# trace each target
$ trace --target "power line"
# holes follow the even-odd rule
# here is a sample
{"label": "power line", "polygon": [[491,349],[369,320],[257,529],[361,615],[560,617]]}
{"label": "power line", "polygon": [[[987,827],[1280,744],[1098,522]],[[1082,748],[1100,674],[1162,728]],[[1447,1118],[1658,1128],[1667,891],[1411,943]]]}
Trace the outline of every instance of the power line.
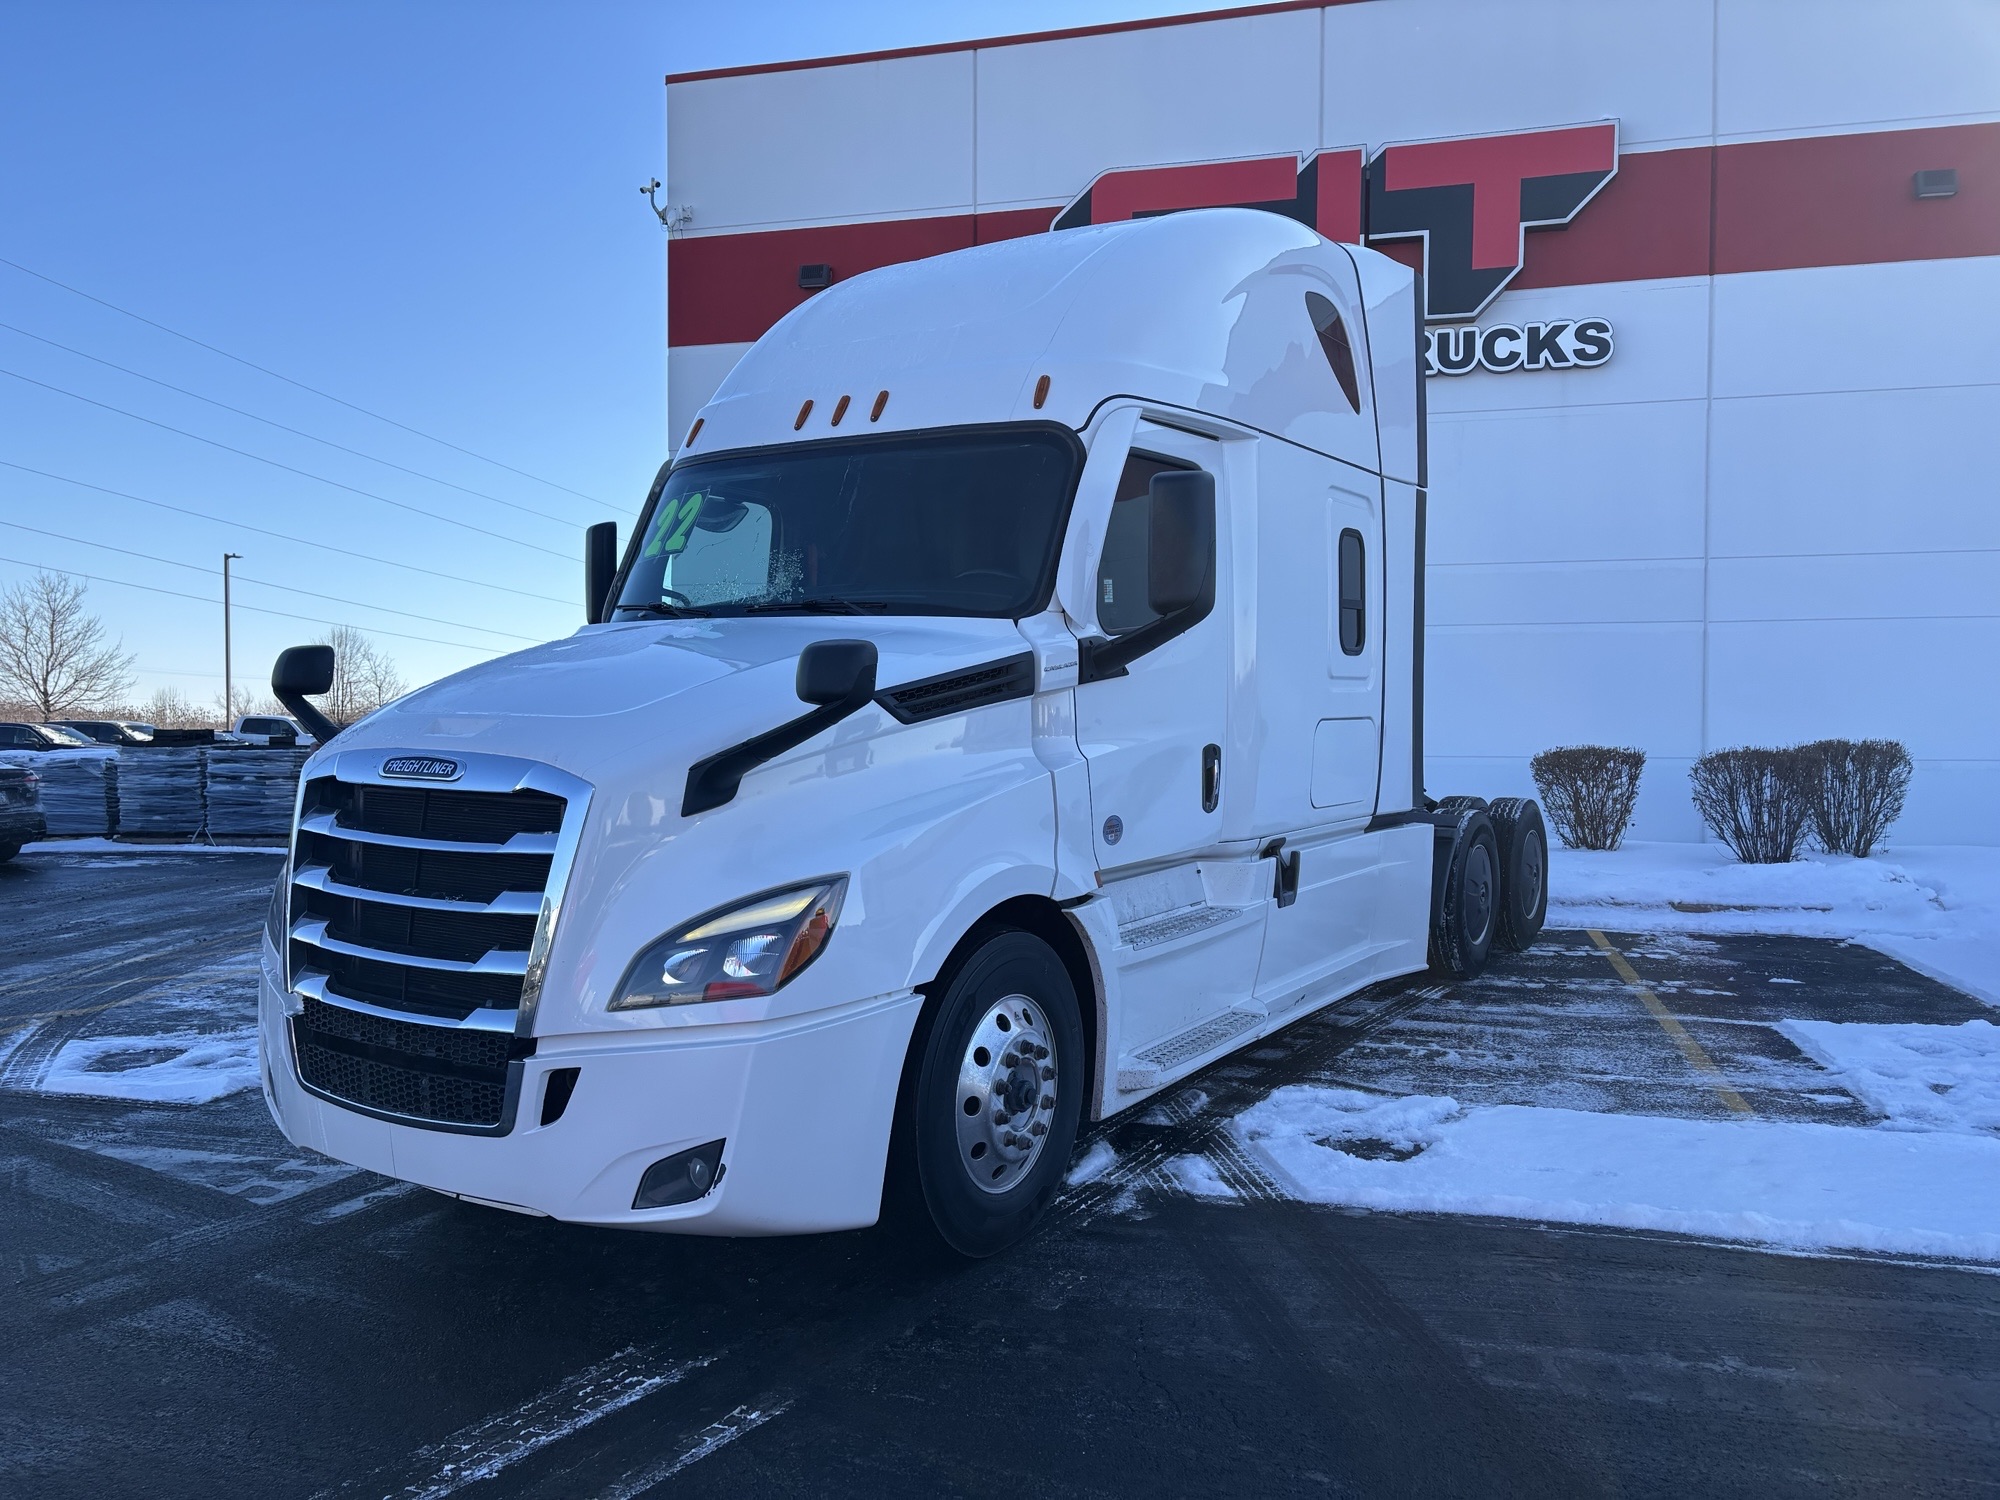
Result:
{"label": "power line", "polygon": [[555,556],[567,555],[550,548],[384,496],[256,454],[97,400],[12,370],[0,368],[1,374],[122,416],[267,465],[303,477],[404,510],[529,549]]}
{"label": "power line", "polygon": [[594,497],[466,448],[366,408],[256,363],[1,256],[0,264],[53,286],[265,375],[389,425],[509,472],[598,505],[605,503]]}
{"label": "power line", "polygon": [[553,604],[568,605],[572,601],[498,584],[488,583],[396,560],[356,551],[147,497],[139,496],[0,458],[0,465],[25,473],[223,525],[316,549],[482,589],[508,593]]}
{"label": "power line", "polygon": [[[497,504],[561,524],[579,526],[584,524],[556,514],[521,504],[417,470],[274,420],[92,354],[11,324],[0,322],[0,328],[110,369],[284,432],[418,478]],[[621,508],[621,514],[635,514],[630,508]]]}
{"label": "power line", "polygon": [[[372,611],[388,613],[425,622],[497,635],[516,640],[539,644],[542,638],[416,613],[339,596],[334,596],[288,584],[281,584],[232,571],[231,576],[235,582],[246,582]],[[79,538],[16,522],[0,519],[1,525],[72,543],[111,551],[157,564],[161,563],[219,577],[222,570],[153,555],[94,540]]]}
{"label": "power line", "polygon": [[[316,624],[347,627],[363,634],[376,634],[473,651],[492,651],[490,647],[416,635],[379,628],[371,630],[348,622],[304,615],[238,603],[235,608]],[[209,597],[138,583],[68,570],[0,554],[0,561],[97,583],[142,590],[194,601],[212,607],[216,601]]]}

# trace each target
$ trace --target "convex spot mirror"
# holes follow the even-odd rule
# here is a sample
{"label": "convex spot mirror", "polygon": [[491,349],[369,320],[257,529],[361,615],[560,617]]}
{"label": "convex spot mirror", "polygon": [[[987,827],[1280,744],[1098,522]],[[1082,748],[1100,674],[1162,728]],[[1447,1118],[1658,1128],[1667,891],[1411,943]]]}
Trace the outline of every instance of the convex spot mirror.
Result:
{"label": "convex spot mirror", "polygon": [[1155,613],[1165,617],[1201,606],[1213,596],[1216,542],[1215,487],[1213,475],[1199,470],[1175,470],[1154,475],[1149,485],[1149,516],[1148,603]]}
{"label": "convex spot mirror", "polygon": [[800,655],[796,678],[796,694],[804,702],[822,707],[865,700],[874,694],[878,656],[876,644],[865,640],[827,640],[809,644]]}

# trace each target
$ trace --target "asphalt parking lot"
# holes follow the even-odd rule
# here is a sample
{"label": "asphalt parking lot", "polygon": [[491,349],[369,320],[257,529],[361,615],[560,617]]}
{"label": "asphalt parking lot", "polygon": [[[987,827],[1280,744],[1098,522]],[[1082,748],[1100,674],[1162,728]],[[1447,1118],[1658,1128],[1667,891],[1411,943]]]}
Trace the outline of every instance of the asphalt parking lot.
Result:
{"label": "asphalt parking lot", "polygon": [[[683,1240],[578,1229],[466,1205],[296,1153],[276,1134],[253,1087],[198,1105],[93,1097],[61,1071],[66,1045],[100,1037],[102,1058],[194,1031],[224,1046],[251,1023],[256,934],[276,862],[260,855],[33,855],[0,867],[0,1277],[0,1491],[37,1496],[205,1495],[1069,1494],[1988,1493],[2000,1488],[2000,1277],[1976,1268],[1865,1256],[1798,1256],[1665,1235],[1437,1214],[1363,1213],[1293,1202],[1223,1126],[1277,1086],[1313,1079],[1390,1092],[1706,1118],[1735,1108],[1585,933],[1561,932],[1471,984],[1368,994],[1306,1020],[1104,1130],[1117,1166],[1071,1191],[1032,1241],[989,1263],[945,1265],[874,1231],[790,1242]],[[1989,1011],[1867,949],[1797,938],[1653,939],[1604,936],[1758,1117],[1865,1123],[1868,1114],[1767,1023],[1778,1016],[1954,1023]],[[1179,1165],[1198,1157],[1230,1195],[1191,1195]]]}

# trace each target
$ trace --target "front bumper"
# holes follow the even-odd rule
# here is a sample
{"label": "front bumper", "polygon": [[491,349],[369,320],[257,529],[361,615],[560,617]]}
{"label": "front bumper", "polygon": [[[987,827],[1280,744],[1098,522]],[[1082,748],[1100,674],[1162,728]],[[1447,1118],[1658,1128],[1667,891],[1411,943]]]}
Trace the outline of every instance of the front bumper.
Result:
{"label": "front bumper", "polygon": [[[923,999],[905,991],[782,1021],[671,1032],[541,1038],[527,1062],[514,1127],[505,1136],[474,1136],[394,1123],[357,1113],[308,1093],[298,1081],[282,995],[267,952],[260,988],[260,1046],[268,1104],[279,1127],[292,1142],[371,1171],[477,1201],[585,1224],[713,1235],[790,1234],[857,1228],[876,1222],[894,1108],[908,1042]],[[719,1138],[725,1141],[721,1176],[705,1197],[691,1203],[635,1212],[631,1205],[641,1176],[654,1161]],[[554,1124],[539,1124],[547,1074],[568,1066],[581,1069],[570,1102]]]}
{"label": "front bumper", "polygon": [[0,845],[22,844],[46,838],[46,817],[39,806],[0,806]]}

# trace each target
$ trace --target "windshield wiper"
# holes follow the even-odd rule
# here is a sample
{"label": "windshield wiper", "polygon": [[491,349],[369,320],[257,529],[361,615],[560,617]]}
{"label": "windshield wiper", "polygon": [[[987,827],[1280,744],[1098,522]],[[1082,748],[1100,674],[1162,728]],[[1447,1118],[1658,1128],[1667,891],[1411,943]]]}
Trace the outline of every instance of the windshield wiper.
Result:
{"label": "windshield wiper", "polygon": [[677,619],[710,617],[707,610],[678,606],[662,601],[646,601],[638,603],[623,603],[615,606],[617,610],[635,612],[645,615]]}
{"label": "windshield wiper", "polygon": [[808,598],[796,600],[757,602],[742,607],[745,614],[790,612],[797,613],[862,615],[882,612],[888,609],[888,604],[880,601],[862,601],[826,598]]}

